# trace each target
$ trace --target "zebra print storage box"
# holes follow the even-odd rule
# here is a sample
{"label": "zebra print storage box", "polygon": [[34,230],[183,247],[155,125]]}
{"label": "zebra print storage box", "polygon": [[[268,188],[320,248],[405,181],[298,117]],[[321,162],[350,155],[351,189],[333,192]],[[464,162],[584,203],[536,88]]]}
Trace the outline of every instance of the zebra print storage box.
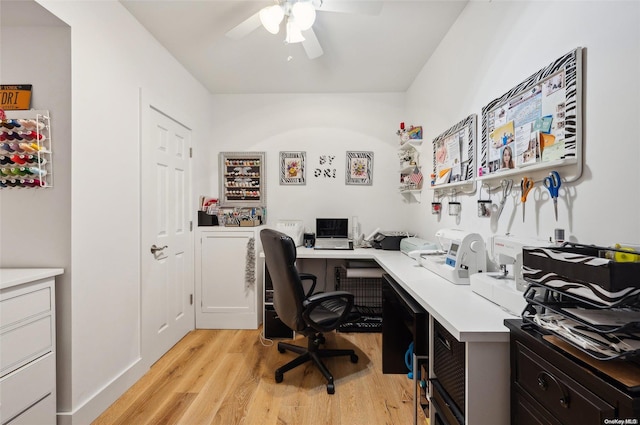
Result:
{"label": "zebra print storage box", "polygon": [[625,292],[631,288],[640,288],[640,262],[616,262],[599,256],[602,252],[610,251],[611,248],[571,243],[566,243],[560,247],[545,248],[527,247],[523,248],[523,277],[529,281],[558,289],[562,284],[579,283],[587,286],[596,285],[609,292],[609,296],[616,297],[620,291]]}

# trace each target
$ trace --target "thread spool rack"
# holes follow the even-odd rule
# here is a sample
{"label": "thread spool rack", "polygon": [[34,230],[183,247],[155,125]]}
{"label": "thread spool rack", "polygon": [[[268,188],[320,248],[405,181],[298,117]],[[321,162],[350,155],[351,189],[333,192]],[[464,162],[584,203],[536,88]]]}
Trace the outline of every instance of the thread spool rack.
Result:
{"label": "thread spool rack", "polygon": [[19,188],[44,188],[53,186],[51,129],[49,112],[44,110],[6,111],[6,119],[0,122],[0,189]]}

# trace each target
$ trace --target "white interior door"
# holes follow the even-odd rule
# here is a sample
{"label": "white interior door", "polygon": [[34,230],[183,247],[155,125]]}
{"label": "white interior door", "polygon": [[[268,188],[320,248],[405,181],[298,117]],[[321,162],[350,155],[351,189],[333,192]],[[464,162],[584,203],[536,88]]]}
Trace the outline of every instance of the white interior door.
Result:
{"label": "white interior door", "polygon": [[190,130],[152,106],[143,102],[142,120],[141,211],[141,249],[142,291],[141,295],[142,357],[144,362],[150,365],[165,353],[188,332],[194,328],[193,291],[194,293],[192,231],[190,227],[190,204],[191,182],[190,157],[191,137]]}

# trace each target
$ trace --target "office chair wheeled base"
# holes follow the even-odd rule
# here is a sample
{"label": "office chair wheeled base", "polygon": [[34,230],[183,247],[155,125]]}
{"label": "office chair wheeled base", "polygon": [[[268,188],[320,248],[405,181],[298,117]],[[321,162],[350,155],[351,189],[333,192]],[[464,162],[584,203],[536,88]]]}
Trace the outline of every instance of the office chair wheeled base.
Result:
{"label": "office chair wheeled base", "polygon": [[335,389],[333,376],[324,364],[321,359],[326,357],[349,356],[352,363],[358,363],[358,357],[353,350],[347,349],[320,349],[319,345],[324,342],[324,336],[320,335],[308,336],[308,347],[306,348],[297,345],[281,342],[278,343],[278,350],[281,354],[288,350],[300,354],[300,355],[288,363],[282,366],[275,371],[275,380],[278,384],[282,382],[284,373],[292,369],[309,361],[313,361],[328,382],[327,385],[327,394],[335,394]]}

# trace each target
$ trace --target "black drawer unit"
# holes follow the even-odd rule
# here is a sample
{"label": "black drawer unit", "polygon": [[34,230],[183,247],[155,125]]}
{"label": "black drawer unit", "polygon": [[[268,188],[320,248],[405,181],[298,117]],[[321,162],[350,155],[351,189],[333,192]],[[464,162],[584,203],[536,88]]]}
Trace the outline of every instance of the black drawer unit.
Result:
{"label": "black drawer unit", "polygon": [[432,394],[430,399],[434,412],[434,420],[436,424],[449,425],[464,425],[465,423],[464,416],[455,405],[453,401],[442,387],[438,379],[432,379]]}
{"label": "black drawer unit", "polygon": [[458,411],[462,413],[463,418],[465,414],[465,374],[466,370],[465,365],[465,355],[466,351],[465,344],[459,341],[452,335],[438,322],[434,320],[433,333],[433,370],[435,377],[441,386],[444,392],[448,395]]}
{"label": "black drawer unit", "polygon": [[[505,324],[511,331],[510,347],[511,379],[511,420],[513,424],[601,425],[605,423],[618,423],[611,420],[618,419],[625,423],[636,423],[640,415],[640,384],[629,388],[605,372],[612,362],[587,361],[583,353],[576,354],[584,358],[577,357],[561,348],[562,342],[552,343],[555,338],[530,325],[523,325],[522,320],[505,320]],[[621,360],[614,365],[622,376],[640,375],[640,366],[632,362]]]}

